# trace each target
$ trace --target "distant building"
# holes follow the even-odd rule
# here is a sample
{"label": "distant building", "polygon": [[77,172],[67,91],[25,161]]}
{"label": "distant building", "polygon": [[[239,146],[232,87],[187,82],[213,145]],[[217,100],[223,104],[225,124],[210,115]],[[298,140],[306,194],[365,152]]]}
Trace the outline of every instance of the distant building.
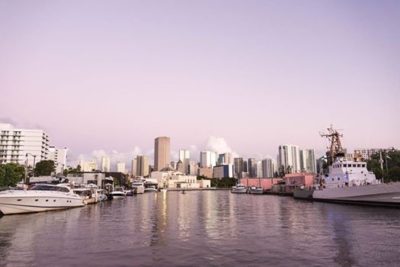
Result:
{"label": "distant building", "polygon": [[155,140],[155,145],[154,152],[155,150],[154,159],[154,168],[157,172],[158,171],[169,166],[170,160],[170,138],[168,137],[157,137]]}
{"label": "distant building", "polygon": [[48,159],[49,145],[49,138],[46,132],[40,129],[19,129],[15,128],[10,124],[0,123],[0,164],[5,163],[16,163],[24,165],[26,163],[31,166],[40,161]]}
{"label": "distant building", "polygon": [[195,161],[189,161],[188,169],[186,174],[192,175],[196,175],[198,174],[198,170],[199,168],[198,163]]}
{"label": "distant building", "polygon": [[263,177],[262,166],[262,161],[257,161],[256,164],[256,176],[257,178],[261,178]]}
{"label": "distant building", "polygon": [[268,158],[263,160],[262,161],[262,169],[263,177],[267,178],[271,178],[274,177],[274,164],[272,159]]}
{"label": "distant building", "polygon": [[137,162],[136,158],[132,160],[131,163],[131,174],[134,178],[137,174]]}
{"label": "distant building", "polygon": [[299,147],[295,145],[281,145],[280,147],[279,145],[278,161],[278,165],[280,169],[284,171],[284,173],[294,173],[299,172],[301,171],[300,160],[300,154]]}
{"label": "distant building", "polygon": [[47,160],[53,160],[55,164],[55,170],[56,174],[60,174],[63,173],[64,169],[66,168],[67,160],[67,155],[68,149],[66,148],[57,148],[53,146],[49,146],[49,151]]}
{"label": "distant building", "polygon": [[222,153],[224,154],[219,154],[218,159],[218,165],[234,164],[233,163],[233,158],[231,153]]}
{"label": "distant building", "polygon": [[354,158],[365,161],[370,160],[372,155],[382,152],[382,153],[386,153],[394,150],[394,148],[371,148],[369,149],[355,149],[353,154]]}
{"label": "distant building", "polygon": [[213,168],[209,167],[210,168],[201,168],[201,166],[198,170],[198,174],[199,176],[203,176],[209,178],[213,178]]}
{"label": "distant building", "polygon": [[145,177],[149,175],[149,161],[147,156],[142,155],[138,155],[136,158],[136,176],[138,176]]}
{"label": "distant building", "polygon": [[126,172],[125,163],[126,162],[118,162],[117,165],[117,172],[124,173]]}
{"label": "distant building", "polygon": [[190,152],[191,151],[182,149],[180,150],[179,151],[179,159],[183,164],[184,168],[184,172],[185,174],[189,174],[190,170],[189,171],[190,159]]}
{"label": "distant building", "polygon": [[217,157],[215,152],[211,151],[203,151],[201,152],[200,153],[200,167],[205,168],[209,167],[213,167],[216,166],[216,159]]}
{"label": "distant building", "polygon": [[83,172],[88,172],[97,171],[98,169],[96,160],[86,161],[82,160],[81,159],[79,164],[81,168],[82,173]]}
{"label": "distant building", "polygon": [[249,176],[250,177],[252,178],[257,177],[257,162],[255,158],[249,158],[247,162],[249,163],[247,165]]}
{"label": "distant building", "polygon": [[234,158],[234,177],[238,178],[242,178],[242,174],[244,171],[244,169],[243,158]]}
{"label": "distant building", "polygon": [[101,171],[104,172],[110,172],[111,168],[111,164],[110,159],[108,156],[103,156],[101,159]]}
{"label": "distant building", "polygon": [[303,150],[300,150],[300,161],[301,171],[304,172],[312,173],[316,173],[316,165],[315,154],[314,149],[307,149]]}
{"label": "distant building", "polygon": [[228,164],[226,165],[218,165],[213,168],[213,178],[233,178],[233,166],[232,164]]}

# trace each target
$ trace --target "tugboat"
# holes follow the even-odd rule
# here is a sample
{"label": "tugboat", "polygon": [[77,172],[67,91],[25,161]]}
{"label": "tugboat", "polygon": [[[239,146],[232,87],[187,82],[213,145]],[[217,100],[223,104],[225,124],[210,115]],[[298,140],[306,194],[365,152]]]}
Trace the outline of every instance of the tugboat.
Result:
{"label": "tugboat", "polygon": [[383,206],[400,207],[400,182],[385,184],[376,179],[374,173],[368,171],[366,162],[349,160],[345,156],[344,150],[342,147],[340,138],[344,136],[330,126],[327,134],[321,134],[322,137],[327,137],[330,142],[330,149],[327,153],[328,163],[328,173],[324,175],[320,178],[319,184],[315,185],[313,189],[299,189],[294,192],[294,198],[311,199],[317,201],[352,204],[379,206]]}

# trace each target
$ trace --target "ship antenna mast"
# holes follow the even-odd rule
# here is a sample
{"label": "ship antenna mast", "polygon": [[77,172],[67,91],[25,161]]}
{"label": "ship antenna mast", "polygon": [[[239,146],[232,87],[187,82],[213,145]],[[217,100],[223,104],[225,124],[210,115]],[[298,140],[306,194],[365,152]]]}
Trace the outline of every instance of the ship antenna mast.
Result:
{"label": "ship antenna mast", "polygon": [[328,133],[320,133],[321,137],[325,137],[329,140],[330,144],[329,150],[327,153],[328,165],[332,164],[336,158],[345,156],[344,150],[343,150],[340,138],[344,135],[340,133],[339,132],[336,128],[335,130],[332,125],[328,128],[327,129]]}

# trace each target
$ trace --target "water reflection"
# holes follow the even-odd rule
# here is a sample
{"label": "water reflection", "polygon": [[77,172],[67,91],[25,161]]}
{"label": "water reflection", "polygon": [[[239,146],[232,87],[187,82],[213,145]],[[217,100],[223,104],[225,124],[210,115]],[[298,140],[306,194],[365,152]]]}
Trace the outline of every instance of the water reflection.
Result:
{"label": "water reflection", "polygon": [[224,266],[236,265],[251,266],[272,265],[276,266],[309,265],[345,266],[360,265],[396,265],[400,260],[399,254],[400,244],[395,237],[400,234],[399,210],[371,209],[356,207],[296,201],[291,198],[270,196],[234,195],[227,191],[212,191],[198,192],[194,191],[184,194],[173,192],[148,193],[120,200],[64,211],[15,216],[5,216],[0,219],[0,266],[60,266],[76,264],[106,266],[177,266],[181,265]]}

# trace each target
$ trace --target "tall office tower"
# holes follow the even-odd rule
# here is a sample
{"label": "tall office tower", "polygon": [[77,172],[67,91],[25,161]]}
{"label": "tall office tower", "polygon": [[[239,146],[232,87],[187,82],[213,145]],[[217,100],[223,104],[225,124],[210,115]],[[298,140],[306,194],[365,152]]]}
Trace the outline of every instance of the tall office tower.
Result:
{"label": "tall office tower", "polygon": [[125,173],[126,171],[125,167],[125,163],[123,162],[118,162],[117,165],[117,172]]}
{"label": "tall office tower", "polygon": [[53,160],[55,165],[55,170],[56,174],[64,173],[63,172],[66,167],[67,157],[68,148],[62,148],[62,149],[54,147],[55,146],[49,146],[49,149],[48,156],[47,160]]}
{"label": "tall office tower", "polygon": [[111,168],[110,158],[107,156],[103,156],[101,159],[101,171],[104,172],[110,172]]}
{"label": "tall office tower", "polygon": [[257,178],[261,178],[263,177],[262,166],[262,161],[257,161],[256,166],[256,176]]}
{"label": "tall office tower", "polygon": [[221,165],[231,164],[231,165],[233,164],[233,160],[232,155],[231,153],[222,153],[224,154],[219,154],[218,160],[218,164]]}
{"label": "tall office tower", "polygon": [[274,177],[274,165],[272,159],[267,158],[267,159],[262,160],[262,169],[263,177],[270,177],[268,178]]}
{"label": "tall office tower", "polygon": [[300,150],[300,161],[301,171],[309,172],[312,173],[316,173],[316,165],[315,154],[314,149],[307,149],[303,150]]}
{"label": "tall office tower", "polygon": [[243,162],[243,172],[247,173],[248,171],[248,163],[245,159]]}
{"label": "tall office tower", "polygon": [[136,170],[136,175],[144,177],[149,175],[149,164],[148,157],[143,155],[138,155],[136,158],[137,165]]}
{"label": "tall office tower", "polygon": [[136,158],[132,160],[131,163],[131,176],[136,177],[137,175],[137,162]]}
{"label": "tall office tower", "polygon": [[42,160],[46,160],[48,158],[49,140],[47,133],[43,130],[37,129],[16,129],[10,124],[0,123],[0,164],[5,163],[18,163],[23,165],[25,164],[32,166],[36,163]]}
{"label": "tall office tower", "polygon": [[216,164],[216,153],[212,151],[204,151],[200,152],[200,167],[203,168],[214,167]]}
{"label": "tall office tower", "polygon": [[242,174],[244,170],[243,158],[234,158],[234,177],[237,178],[242,178]]}
{"label": "tall office tower", "polygon": [[278,161],[279,168],[283,169],[285,173],[292,173],[299,172],[301,169],[300,162],[300,158],[299,147],[295,145],[280,145],[279,148],[278,158],[279,162]]}
{"label": "tall office tower", "polygon": [[189,150],[185,150],[181,149],[180,151],[179,149],[179,160],[183,163],[184,167],[184,173],[187,174],[189,173],[190,157],[190,152]]}
{"label": "tall office tower", "polygon": [[157,137],[155,140],[155,145],[154,152],[155,150],[154,159],[154,167],[155,171],[159,171],[164,168],[168,167],[170,162],[170,138],[168,137]]}
{"label": "tall office tower", "polygon": [[248,169],[249,177],[253,178],[256,177],[257,177],[257,162],[255,158],[249,158],[248,161]]}

